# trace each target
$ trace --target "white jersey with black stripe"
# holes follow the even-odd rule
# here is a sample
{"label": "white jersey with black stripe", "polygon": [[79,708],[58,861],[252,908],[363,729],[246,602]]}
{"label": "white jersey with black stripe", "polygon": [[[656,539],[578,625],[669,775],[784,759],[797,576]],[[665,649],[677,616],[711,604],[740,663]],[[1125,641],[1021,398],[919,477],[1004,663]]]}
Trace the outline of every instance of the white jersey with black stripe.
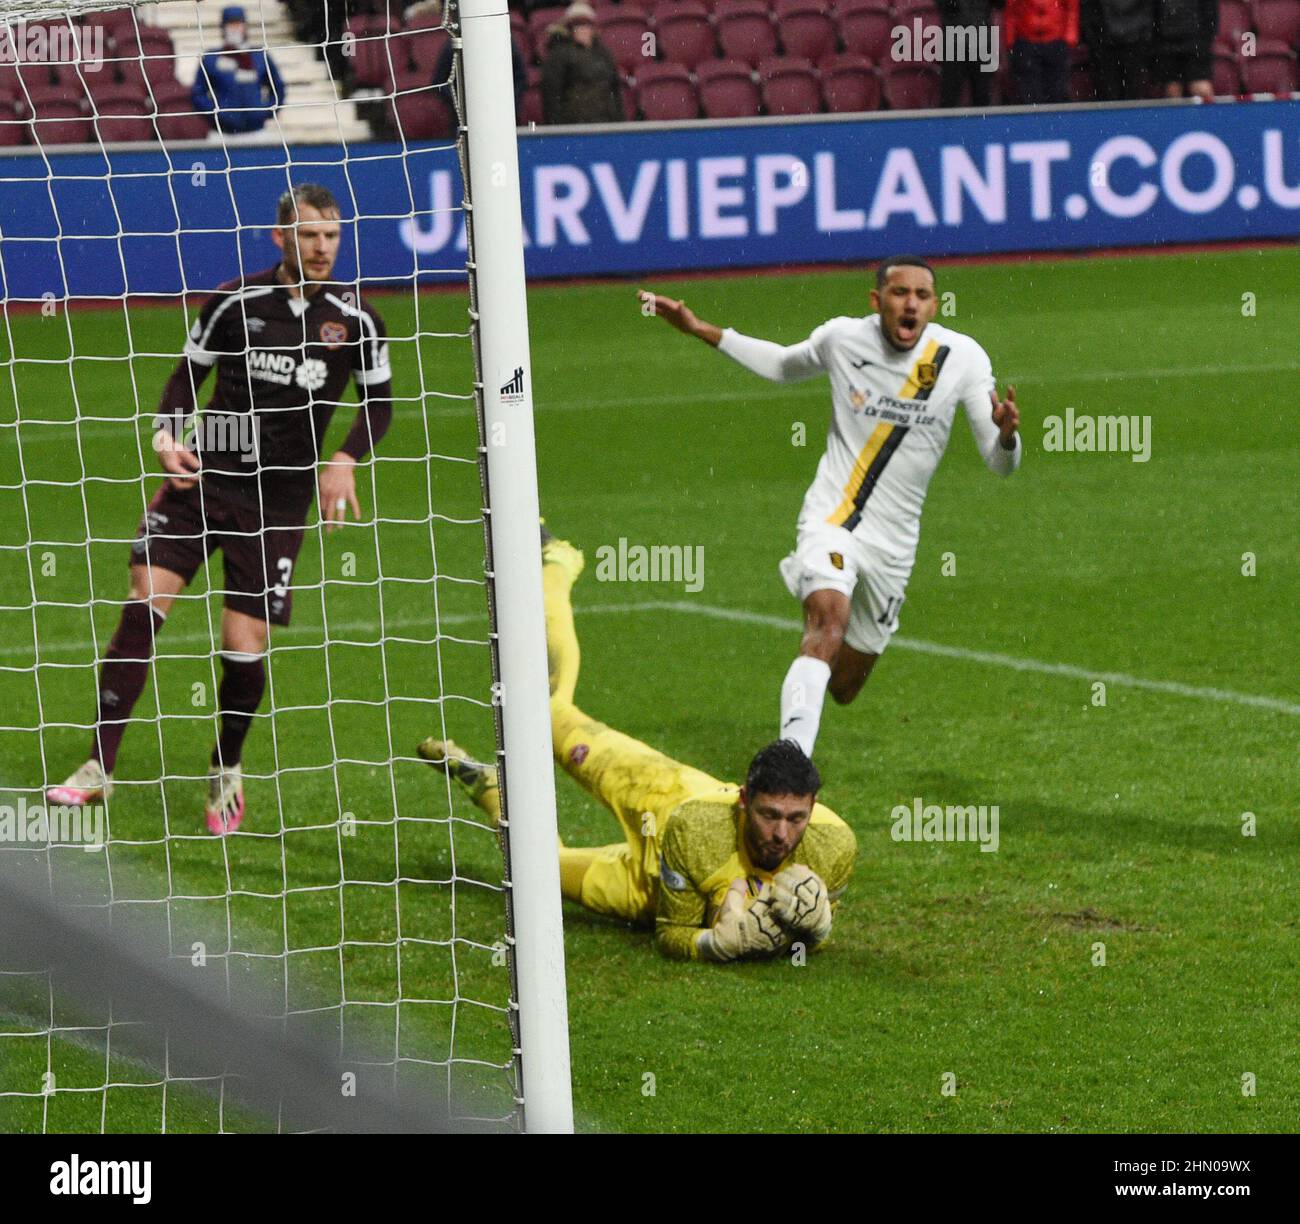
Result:
{"label": "white jersey with black stripe", "polygon": [[931,322],[910,351],[898,351],[883,336],[879,316],[834,318],[816,328],[808,339],[785,349],[726,330],[719,348],[754,371],[783,382],[825,374],[830,378],[832,409],[826,447],[798,518],[800,534],[823,524],[846,528],[900,562],[913,560],[919,538],[919,521],[928,485],[946,448],[958,405],[964,406],[978,448],[990,470],[1006,475],[1019,465],[1020,439],[1012,451],[1000,446],[990,395],[996,386],[989,357],[973,338]]}

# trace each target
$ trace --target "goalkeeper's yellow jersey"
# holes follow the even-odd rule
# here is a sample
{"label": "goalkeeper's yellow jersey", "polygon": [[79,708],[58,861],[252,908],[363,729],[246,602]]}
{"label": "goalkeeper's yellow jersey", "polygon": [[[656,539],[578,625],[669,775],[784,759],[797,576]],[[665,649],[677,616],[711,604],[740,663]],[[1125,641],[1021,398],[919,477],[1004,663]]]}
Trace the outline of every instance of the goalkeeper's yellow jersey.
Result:
{"label": "goalkeeper's yellow jersey", "polygon": [[697,959],[696,937],[702,928],[711,926],[732,882],[745,878],[754,893],[785,867],[801,863],[821,876],[834,904],[844,892],[852,873],[857,843],[851,828],[835,813],[818,802],[803,836],[795,851],[773,871],[762,870],[750,861],[742,832],[743,815],[735,785],[710,793],[699,795],[672,810],[660,838],[659,881],[655,926],[655,946],[664,955],[680,959]]}

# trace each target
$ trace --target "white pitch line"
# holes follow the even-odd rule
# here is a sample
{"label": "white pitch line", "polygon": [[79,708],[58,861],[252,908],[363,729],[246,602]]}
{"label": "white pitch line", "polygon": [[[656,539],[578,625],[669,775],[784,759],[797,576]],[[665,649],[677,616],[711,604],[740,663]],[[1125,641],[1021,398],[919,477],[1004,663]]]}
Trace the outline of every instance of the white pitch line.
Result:
{"label": "white pitch line", "polygon": [[[1021,672],[1051,675],[1189,698],[1271,710],[1300,716],[1300,704],[1277,698],[1173,681],[1155,680],[1118,672],[1093,670],[1075,665],[1049,662],[900,636],[892,639],[893,648]],[[686,613],[793,633],[802,630],[799,619],[686,601],[651,600],[637,602],[576,606],[576,614],[628,614],[651,611]],[[380,627],[374,620],[330,623],[329,628],[333,640],[350,633],[373,632]],[[320,627],[291,627],[275,629],[272,643],[320,637]],[[208,633],[168,633],[162,640],[167,644],[213,647]],[[41,649],[41,656],[87,653],[88,642],[60,642]],[[385,621],[388,631],[433,628],[428,618],[394,618]],[[439,626],[454,626],[487,621],[484,613],[444,615],[439,618]],[[12,649],[0,651],[0,657],[27,658],[24,653]]]}

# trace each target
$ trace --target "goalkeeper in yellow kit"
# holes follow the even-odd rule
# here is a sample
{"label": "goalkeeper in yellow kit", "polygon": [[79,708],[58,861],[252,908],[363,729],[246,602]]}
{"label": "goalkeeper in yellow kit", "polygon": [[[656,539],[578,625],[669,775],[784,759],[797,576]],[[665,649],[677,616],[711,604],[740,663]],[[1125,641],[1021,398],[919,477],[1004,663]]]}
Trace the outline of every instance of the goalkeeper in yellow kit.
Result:
{"label": "goalkeeper in yellow kit", "polygon": [[[596,912],[653,928],[655,946],[665,957],[725,961],[776,955],[799,944],[812,949],[829,937],[834,906],[851,877],[856,849],[854,833],[839,816],[815,800],[821,782],[817,769],[792,740],[775,741],[757,752],[741,788],[719,781],[591,718],[574,704],[580,657],[569,591],[584,567],[583,554],[569,543],[547,536],[542,550],[554,754],[568,774],[613,812],[623,831],[623,841],[598,848],[559,848],[563,897]],[[419,746],[420,756],[453,775],[496,825],[501,812],[495,767],[477,763],[453,742],[428,739]]]}

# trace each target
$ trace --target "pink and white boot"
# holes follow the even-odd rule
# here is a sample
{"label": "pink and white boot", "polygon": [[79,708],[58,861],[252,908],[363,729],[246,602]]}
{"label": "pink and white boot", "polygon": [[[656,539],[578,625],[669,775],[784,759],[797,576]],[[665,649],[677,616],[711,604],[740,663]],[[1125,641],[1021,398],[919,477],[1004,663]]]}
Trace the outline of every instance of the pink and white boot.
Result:
{"label": "pink and white boot", "polygon": [[245,811],[245,802],[242,784],[241,765],[236,764],[223,768],[212,766],[209,771],[209,794],[205,812],[207,827],[212,834],[222,836],[235,831],[241,825]]}
{"label": "pink and white boot", "polygon": [[112,775],[104,772],[100,762],[92,758],[88,760],[60,785],[49,787],[46,792],[47,804],[64,806],[79,806],[97,804],[107,800],[112,790]]}

